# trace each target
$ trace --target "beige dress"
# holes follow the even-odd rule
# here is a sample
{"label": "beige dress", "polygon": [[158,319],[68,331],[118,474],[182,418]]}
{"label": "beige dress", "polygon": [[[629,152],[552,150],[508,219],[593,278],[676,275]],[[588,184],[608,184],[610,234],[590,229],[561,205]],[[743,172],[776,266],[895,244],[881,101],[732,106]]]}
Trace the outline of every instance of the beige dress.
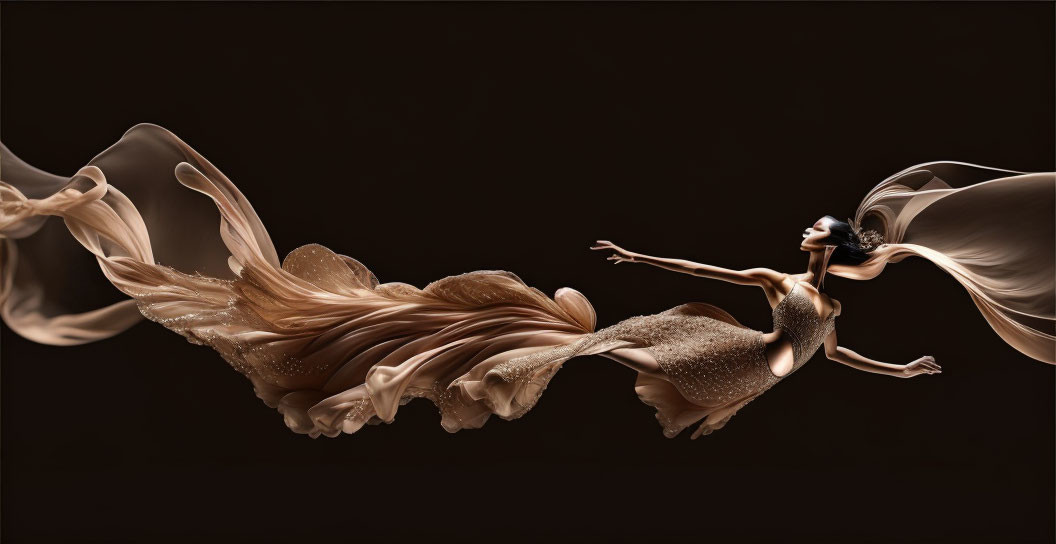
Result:
{"label": "beige dress", "polygon": [[[668,437],[700,421],[694,436],[717,430],[740,408],[779,381],[766,363],[761,333],[743,327],[723,311],[705,304],[688,304],[652,316],[634,317],[594,333],[596,314],[585,296],[566,288],[549,297],[508,272],[482,271],[446,278],[420,288],[398,282],[382,283],[360,262],[313,243],[290,252],[281,262],[265,227],[246,197],[215,166],[170,132],[155,125],[138,125],[70,178],[33,169],[0,144],[0,315],[15,332],[38,342],[57,345],[80,344],[114,336],[145,317],[215,351],[250,380],[258,397],[281,413],[290,429],[316,437],[355,432],[366,423],[393,421],[400,404],[425,397],[440,407],[442,425],[449,431],[479,427],[493,414],[510,420],[524,414],[536,403],[551,377],[568,358],[632,347],[645,349],[657,359],[664,376],[640,375],[635,388],[642,400],[654,407]],[[884,212],[886,240],[913,242],[884,245],[863,268],[831,272],[877,274],[885,263],[911,254],[929,257],[965,285],[986,317],[1010,344],[1033,357],[1053,361],[1052,174],[1005,177],[958,189],[940,184],[930,172],[916,170],[881,184],[857,215]],[[832,328],[833,315],[821,319],[800,286],[774,308],[774,326],[786,332],[793,345],[796,369],[809,359]],[[998,219],[944,223],[948,203],[960,217],[973,202],[993,202],[999,196],[1013,203],[1014,225],[1000,231]],[[92,277],[128,297],[102,308],[67,287]],[[943,230],[963,223],[972,236],[942,236]],[[94,256],[102,275],[82,264],[85,249]],[[1048,230],[1023,229],[1023,224],[1047,225]],[[982,215],[999,207],[973,207]],[[985,264],[974,256],[993,255]],[[1031,232],[1030,237],[1001,234]]]}
{"label": "beige dress", "polygon": [[[630,347],[644,349],[655,358],[663,372],[663,378],[639,373],[635,389],[643,402],[655,407],[666,437],[674,437],[688,426],[701,422],[692,438],[718,430],[742,407],[782,379],[773,373],[766,358],[763,333],[745,327],[725,312],[711,305],[697,303],[683,305],[655,315],[633,317],[589,335],[573,344],[511,360],[492,370],[484,378],[486,389],[525,380],[525,376],[534,375],[537,383],[524,385],[530,392],[517,415],[531,407],[549,378],[566,359],[586,353],[601,353],[613,349]],[[825,318],[819,317],[812,301],[798,283],[773,309],[774,329],[784,331],[793,346],[794,360],[793,371],[801,367],[817,350],[834,327],[835,310]]]}

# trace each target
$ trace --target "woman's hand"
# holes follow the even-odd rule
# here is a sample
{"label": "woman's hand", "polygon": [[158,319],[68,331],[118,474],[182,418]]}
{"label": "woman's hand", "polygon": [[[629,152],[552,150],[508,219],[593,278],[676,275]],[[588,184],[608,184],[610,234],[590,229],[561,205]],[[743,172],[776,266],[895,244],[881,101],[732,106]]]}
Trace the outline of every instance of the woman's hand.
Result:
{"label": "woman's hand", "polygon": [[600,240],[589,249],[596,250],[611,250],[615,253],[606,259],[608,260],[615,261],[616,264],[623,262],[635,262],[635,258],[637,254],[626,250],[606,240]]}
{"label": "woman's hand", "polygon": [[934,357],[930,356],[924,356],[904,366],[899,376],[907,378],[923,374],[936,374],[941,373],[941,368],[935,361]]}

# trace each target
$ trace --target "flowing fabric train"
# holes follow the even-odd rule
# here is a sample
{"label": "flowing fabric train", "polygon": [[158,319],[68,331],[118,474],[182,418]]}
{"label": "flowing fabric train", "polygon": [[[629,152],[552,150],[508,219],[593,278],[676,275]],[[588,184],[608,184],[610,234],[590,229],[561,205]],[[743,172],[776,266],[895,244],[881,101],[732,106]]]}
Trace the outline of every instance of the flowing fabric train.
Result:
{"label": "flowing fabric train", "polygon": [[[392,421],[399,404],[417,396],[431,399],[442,410],[442,425],[450,431],[482,425],[492,413],[513,419],[529,409],[563,360],[549,361],[515,383],[501,384],[487,371],[515,357],[570,344],[593,330],[596,315],[588,301],[573,289],[559,289],[553,300],[510,273],[483,271],[446,278],[421,289],[402,283],[380,283],[362,264],[313,243],[291,252],[280,266],[275,250],[258,216],[237,188],[206,160],[168,131],[153,125],[139,125],[68,180],[28,167],[3,147],[0,170],[0,230],[5,242],[2,263],[4,320],[17,332],[39,342],[63,345],[108,338],[136,322],[138,312],[197,343],[210,345],[252,382],[258,396],[281,412],[292,430],[317,436],[353,432],[369,421]],[[50,237],[33,237],[52,218],[60,218],[79,243],[93,254],[107,279],[132,300],[72,315],[54,298],[64,290],[34,272],[63,259]],[[213,199],[220,216],[177,212],[196,208],[172,191],[172,171],[179,183]],[[109,174],[142,196],[137,205],[107,179]],[[214,243],[217,225],[223,245]],[[22,252],[37,259],[18,261]]]}

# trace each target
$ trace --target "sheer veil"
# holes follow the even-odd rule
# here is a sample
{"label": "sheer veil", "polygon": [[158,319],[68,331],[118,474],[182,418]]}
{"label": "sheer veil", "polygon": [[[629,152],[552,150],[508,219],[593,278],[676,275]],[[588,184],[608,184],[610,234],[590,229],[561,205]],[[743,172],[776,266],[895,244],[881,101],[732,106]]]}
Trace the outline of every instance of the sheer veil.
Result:
{"label": "sheer veil", "polygon": [[1008,343],[1031,358],[1056,364],[1056,265],[1056,174],[1015,172],[956,162],[933,162],[910,167],[884,180],[865,196],[852,221],[852,227],[879,231],[885,243],[874,250],[867,261],[857,266],[831,265],[828,272],[854,279],[869,279],[878,275],[889,262],[896,262],[913,255],[928,259],[962,283],[991,327]]}

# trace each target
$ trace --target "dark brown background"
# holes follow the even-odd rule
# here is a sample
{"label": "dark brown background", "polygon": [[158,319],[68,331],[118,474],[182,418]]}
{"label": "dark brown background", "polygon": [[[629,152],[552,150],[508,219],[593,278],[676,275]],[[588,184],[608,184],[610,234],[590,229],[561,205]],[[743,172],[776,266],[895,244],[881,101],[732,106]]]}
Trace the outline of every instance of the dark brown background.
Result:
{"label": "dark brown background", "polygon": [[[417,284],[475,269],[510,269],[546,292],[574,285],[594,302],[601,326],[689,301],[717,303],[756,329],[769,327],[769,309],[758,291],[625,264],[616,268],[585,248],[600,237],[636,250],[734,267],[767,266],[793,272],[804,268],[798,234],[822,214],[849,216],[865,192],[887,175],[916,163],[946,158],[1033,172],[1054,168],[1054,4],[869,4],[321,4],[137,5],[3,4],[2,13],[2,140],[26,161],[52,172],[70,174],[138,122],[155,122],[175,132],[223,169],[253,202],[282,253],[315,241],[364,261],[383,280]],[[74,348],[37,346],[2,330],[2,528],[4,541],[253,539],[519,540],[539,537],[734,542],[1049,541],[1054,537],[1054,368],[1018,354],[995,335],[959,285],[926,261],[901,262],[870,283],[830,277],[828,291],[843,302],[839,340],[870,356],[898,363],[932,353],[945,373],[906,381],[860,373],[816,357],[814,362],[738,414],[726,429],[697,441],[664,439],[650,409],[636,400],[631,372],[599,357],[574,360],[556,377],[540,404],[524,418],[448,435],[428,402],[405,405],[394,424],[331,440],[293,435],[218,356],[148,322],[110,340]]]}

